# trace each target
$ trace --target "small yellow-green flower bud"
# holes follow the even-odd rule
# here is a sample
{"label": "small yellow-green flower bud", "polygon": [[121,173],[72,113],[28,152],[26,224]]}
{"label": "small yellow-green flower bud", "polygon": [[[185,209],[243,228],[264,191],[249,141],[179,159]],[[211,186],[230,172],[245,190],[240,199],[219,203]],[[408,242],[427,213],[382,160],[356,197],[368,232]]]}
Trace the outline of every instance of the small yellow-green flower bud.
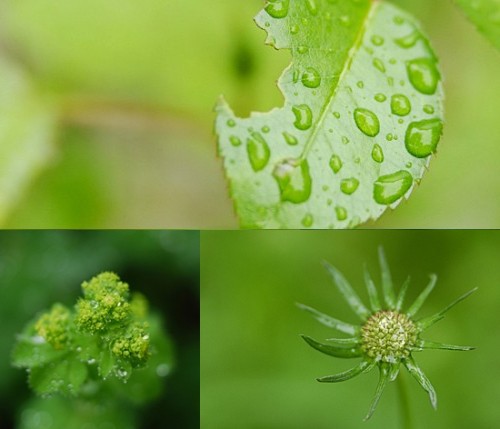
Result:
{"label": "small yellow-green flower bud", "polygon": [[35,331],[56,349],[62,349],[67,344],[69,336],[68,335],[68,331],[70,316],[70,310],[60,304],[54,304],[51,310],[41,316],[35,324]]}

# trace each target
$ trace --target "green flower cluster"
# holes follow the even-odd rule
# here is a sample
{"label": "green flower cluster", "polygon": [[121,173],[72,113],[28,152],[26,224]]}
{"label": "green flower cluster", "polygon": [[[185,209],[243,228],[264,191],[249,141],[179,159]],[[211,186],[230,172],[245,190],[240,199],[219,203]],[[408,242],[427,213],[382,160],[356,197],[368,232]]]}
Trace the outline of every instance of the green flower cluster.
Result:
{"label": "green flower cluster", "polygon": [[58,303],[53,305],[52,309],[49,312],[42,315],[35,324],[35,329],[38,335],[44,339],[48,343],[52,345],[55,349],[60,350],[65,347],[69,339],[69,329],[71,321],[71,314],[70,310],[61,304]]}

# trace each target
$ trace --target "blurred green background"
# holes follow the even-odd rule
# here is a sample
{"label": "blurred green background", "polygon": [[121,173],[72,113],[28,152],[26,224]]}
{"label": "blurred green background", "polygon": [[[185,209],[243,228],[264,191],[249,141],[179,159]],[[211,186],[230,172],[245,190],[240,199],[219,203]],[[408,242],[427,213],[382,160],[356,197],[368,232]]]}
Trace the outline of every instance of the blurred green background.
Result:
{"label": "blurred green background", "polygon": [[366,423],[362,422],[374,394],[378,378],[377,370],[338,384],[318,383],[314,378],[340,372],[354,366],[358,359],[348,360],[331,357],[313,350],[298,335],[306,334],[320,341],[340,334],[320,324],[295,306],[296,302],[304,303],[341,320],[356,323],[357,319],[340,295],[320,261],[325,260],[340,269],[367,303],[362,264],[366,263],[378,287],[381,281],[376,248],[384,246],[395,284],[398,289],[409,274],[412,278],[406,303],[412,302],[428,282],[430,272],[439,275],[436,287],[417,316],[423,317],[439,311],[460,295],[478,285],[479,291],[450,311],[445,318],[427,331],[423,337],[434,341],[476,346],[477,350],[466,352],[431,350],[414,353],[415,359],[434,385],[438,396],[438,411],[433,411],[426,393],[403,368],[400,375],[406,380],[415,428],[491,428],[499,426],[500,411],[496,404],[500,374],[498,337],[495,333],[500,323],[498,304],[500,300],[500,232],[495,231],[363,231],[286,232],[201,232],[201,416],[203,429],[340,428],[401,428],[396,383],[389,384],[372,419]]}
{"label": "blurred green background", "polygon": [[[100,232],[52,231],[2,231],[0,235],[0,426],[4,429],[13,428],[21,417],[24,403],[33,396],[28,387],[25,371],[11,367],[10,356],[17,333],[40,312],[46,310],[56,301],[72,306],[81,292],[80,283],[101,272],[109,270],[114,271],[136,291],[142,292],[150,302],[152,310],[161,313],[165,328],[173,344],[176,364],[171,374],[165,378],[165,388],[162,395],[143,409],[139,416],[139,429],[164,427],[167,421],[171,427],[199,428],[199,232],[115,231]],[[85,429],[93,429],[85,422]]]}
{"label": "blurred green background", "polygon": [[[252,18],[263,6],[262,0],[193,0],[186,2],[175,0],[76,0],[69,2],[50,0],[3,0],[0,4],[0,59],[26,80],[40,109],[53,119],[45,124],[46,147],[18,178],[9,183],[9,199],[0,210],[7,213],[3,224],[8,227],[141,227],[229,228],[238,226],[223,178],[221,161],[216,158],[215,139],[212,133],[214,114],[212,110],[218,96],[223,93],[239,114],[246,115],[251,110],[264,111],[283,103],[275,82],[289,61],[289,53],[276,51],[264,45],[265,33],[253,24]],[[498,227],[500,223],[500,178],[497,173],[500,156],[500,128],[497,122],[500,105],[500,55],[455,8],[451,0],[393,0],[419,17],[430,37],[440,59],[445,78],[447,122],[439,152],[422,184],[409,201],[376,223],[375,227]],[[24,159],[37,151],[19,148],[16,156]],[[19,121],[35,121],[24,113],[24,105],[19,107]],[[10,111],[12,102],[8,101],[0,110]]]}

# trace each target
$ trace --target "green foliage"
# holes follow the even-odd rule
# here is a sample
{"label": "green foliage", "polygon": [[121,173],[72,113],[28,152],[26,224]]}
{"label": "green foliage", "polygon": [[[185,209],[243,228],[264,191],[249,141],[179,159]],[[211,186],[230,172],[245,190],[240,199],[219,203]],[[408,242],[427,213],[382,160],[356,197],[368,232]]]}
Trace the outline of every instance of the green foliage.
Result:
{"label": "green foliage", "polygon": [[[405,282],[398,295],[397,306],[394,300],[395,293],[390,271],[382,248],[379,248],[379,256],[382,276],[381,280],[383,296],[385,304],[381,310],[374,302],[378,303],[378,296],[369,275],[365,275],[366,287],[371,298],[370,309],[366,308],[353,288],[336,268],[326,264],[334,283],[353,312],[362,320],[355,336],[347,339],[329,339],[329,344],[324,344],[304,335],[301,336],[311,347],[327,355],[342,358],[361,358],[361,362],[351,369],[335,375],[318,378],[320,382],[339,382],[347,380],[368,371],[377,366],[379,370],[379,380],[375,395],[365,420],[371,418],[377,406],[384,389],[388,383],[396,380],[401,363],[428,394],[433,407],[437,409],[437,395],[431,383],[415,362],[412,353],[428,349],[435,349],[467,351],[474,347],[443,344],[421,339],[420,334],[442,318],[447,311],[474,292],[477,288],[471,290],[458,298],[441,311],[434,315],[419,319],[412,319],[423,304],[435,285],[437,277],[432,275],[429,283],[406,312],[401,310],[409,282]],[[337,325],[329,326],[342,332],[346,332]]]}
{"label": "green foliage", "polygon": [[388,3],[363,0],[349,2],[281,0],[270,2],[256,18],[257,24],[268,32],[267,43],[278,49],[291,49],[292,63],[281,76],[278,85],[285,98],[284,107],[265,113],[252,113],[248,119],[237,118],[224,100],[217,105],[216,129],[219,137],[219,151],[223,158],[230,189],[242,226],[262,228],[342,228],[355,226],[370,219],[376,219],[389,207],[393,208],[409,195],[428,167],[431,155],[435,152],[442,132],[442,89],[437,59],[414,18]]}
{"label": "green foliage", "polygon": [[[172,364],[171,350],[157,318],[149,313],[146,300],[142,295],[130,294],[128,285],[120,280],[115,273],[105,272],[82,284],[84,297],[80,298],[72,311],[58,303],[29,324],[19,337],[12,355],[13,365],[28,369],[30,385],[37,394],[44,395],[61,394],[67,396],[88,396],[89,386],[101,386],[94,394],[100,394],[106,390],[111,390],[133,402],[140,403],[159,393],[159,378],[167,374]],[[134,389],[123,387],[134,376]],[[158,374],[159,365],[168,368],[164,375]],[[145,381],[147,386],[143,389],[136,387]],[[113,380],[119,381],[118,386]]]}
{"label": "green foliage", "polygon": [[500,50],[500,2],[497,0],[456,0],[457,5],[461,8],[469,19],[485,37],[487,37],[496,48]]}
{"label": "green foliage", "polygon": [[22,194],[41,168],[50,160],[53,153],[56,116],[56,111],[52,101],[43,95],[30,80],[29,76],[0,55],[0,72],[2,84],[0,86],[0,224],[4,222],[12,207],[17,202]]}

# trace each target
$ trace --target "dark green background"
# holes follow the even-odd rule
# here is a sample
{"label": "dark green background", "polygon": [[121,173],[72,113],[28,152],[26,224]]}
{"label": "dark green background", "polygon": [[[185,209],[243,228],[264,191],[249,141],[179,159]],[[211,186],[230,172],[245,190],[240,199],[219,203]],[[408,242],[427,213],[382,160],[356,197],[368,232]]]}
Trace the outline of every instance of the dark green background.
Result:
{"label": "dark green background", "polygon": [[340,296],[320,262],[325,259],[342,271],[366,302],[362,270],[364,262],[380,286],[380,275],[377,258],[377,247],[383,244],[397,287],[411,274],[411,281],[407,304],[427,285],[429,273],[437,273],[438,281],[435,289],[418,315],[425,316],[439,311],[460,295],[476,286],[480,290],[450,311],[445,318],[426,332],[422,337],[436,341],[476,346],[478,350],[467,352],[432,350],[413,354],[416,360],[434,385],[438,396],[438,411],[432,409],[427,395],[404,369],[401,374],[407,383],[415,428],[494,428],[500,420],[500,412],[496,404],[500,376],[498,336],[500,288],[500,231],[378,231],[360,230],[331,232],[202,232],[201,263],[202,318],[201,323],[201,405],[202,429],[212,429],[331,428],[400,428],[397,391],[396,384],[389,384],[372,419],[367,424],[362,422],[375,391],[378,375],[376,370],[340,384],[319,384],[315,377],[333,374],[352,367],[357,360],[343,360],[324,355],[312,349],[299,338],[301,332],[321,341],[339,334],[325,327],[294,306],[296,302],[304,303],[339,319],[355,323],[357,319]]}

